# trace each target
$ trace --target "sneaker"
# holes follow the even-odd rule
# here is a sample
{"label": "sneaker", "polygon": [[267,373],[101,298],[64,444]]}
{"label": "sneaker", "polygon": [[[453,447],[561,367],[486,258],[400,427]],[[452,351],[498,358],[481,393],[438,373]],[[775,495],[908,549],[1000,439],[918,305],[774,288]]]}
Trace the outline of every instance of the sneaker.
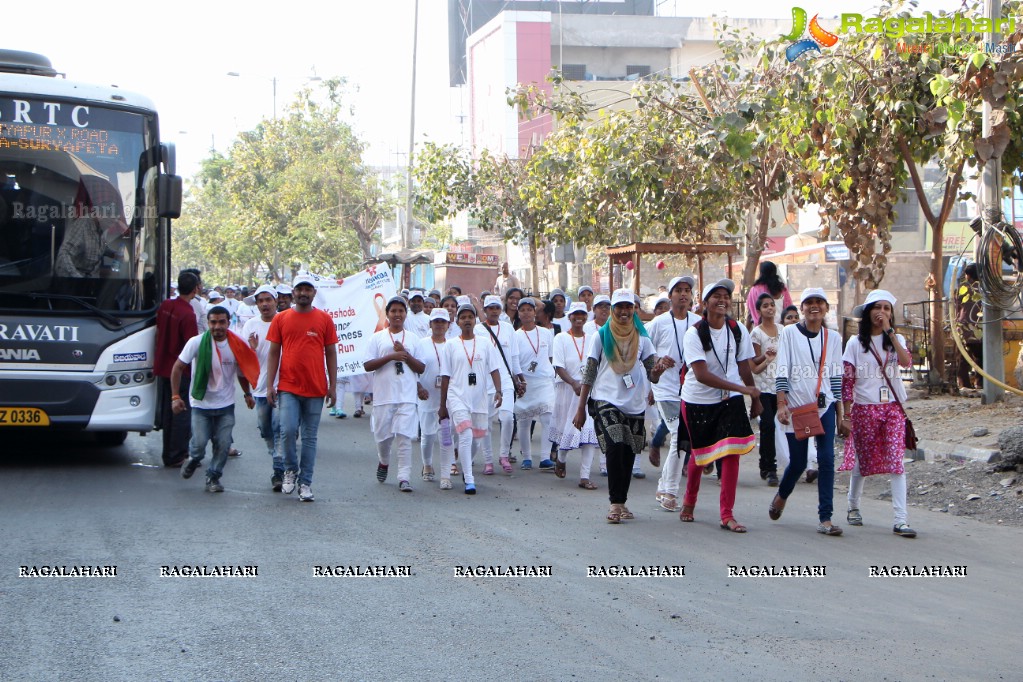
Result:
{"label": "sneaker", "polygon": [[290,494],[294,492],[296,486],[297,472],[290,470],[284,472],[281,491],[285,494]]}
{"label": "sneaker", "polygon": [[224,488],[218,479],[207,478],[205,488],[207,492],[213,493],[217,493],[224,492]]}
{"label": "sneaker", "polygon": [[539,470],[549,471],[553,471],[555,468],[555,463],[550,459],[545,459],[540,462],[538,466]]}
{"label": "sneaker", "polygon": [[328,415],[331,417],[336,417],[337,415],[337,409],[333,407],[329,409],[329,411]]}
{"label": "sneaker", "polygon": [[376,477],[379,483],[384,483],[387,477],[388,471],[388,465],[380,464],[378,462],[378,466],[376,472]]}
{"label": "sneaker", "polygon": [[466,495],[476,495],[476,488],[474,484],[466,484],[464,491]]}
{"label": "sneaker", "polygon": [[847,515],[847,523],[852,526],[863,526],[863,521],[862,516],[859,509],[854,508],[848,510]]}
{"label": "sneaker", "polygon": [[197,459],[189,457],[189,458],[185,460],[185,464],[182,467],[181,472],[182,478],[189,479],[200,465],[201,461]]}
{"label": "sneaker", "polygon": [[441,479],[440,482],[440,486],[439,486],[441,490],[451,490],[453,486],[450,479]]}
{"label": "sneaker", "polygon": [[818,470],[814,469],[807,469],[805,476],[806,483],[811,484],[817,480],[818,476]]}
{"label": "sneaker", "polygon": [[346,419],[348,415],[344,412],[340,410],[338,410],[336,414],[334,416],[339,419]]}
{"label": "sneaker", "polygon": [[520,469],[525,470],[531,470],[532,468],[532,464],[531,459],[524,459],[521,464]]}
{"label": "sneaker", "polygon": [[483,471],[483,475],[494,475],[494,466],[491,462],[485,465]]}
{"label": "sneaker", "polygon": [[602,467],[600,470],[600,475],[603,477],[607,477],[608,475],[607,469]]}
{"label": "sneaker", "polygon": [[646,475],[643,471],[639,470],[634,470],[632,474],[634,478],[639,479],[645,479]]}
{"label": "sneaker", "polygon": [[893,533],[902,537],[909,538],[915,538],[917,535],[916,531],[905,523],[898,523],[893,528]]}
{"label": "sneaker", "polygon": [[409,481],[399,481],[399,491],[406,492],[410,493],[414,491]]}
{"label": "sneaker", "polygon": [[275,472],[271,478],[271,483],[273,492],[281,492],[283,483],[283,475]]}
{"label": "sneaker", "polygon": [[240,457],[242,454],[242,452],[233,447],[231,447],[228,452],[229,457]]}
{"label": "sneaker", "polygon": [[772,473],[767,476],[767,485],[771,487],[779,487],[779,479],[775,473]]}
{"label": "sneaker", "polygon": [[314,501],[314,497],[311,490],[311,486],[307,484],[300,484],[299,489],[298,499],[303,502],[310,502]]}

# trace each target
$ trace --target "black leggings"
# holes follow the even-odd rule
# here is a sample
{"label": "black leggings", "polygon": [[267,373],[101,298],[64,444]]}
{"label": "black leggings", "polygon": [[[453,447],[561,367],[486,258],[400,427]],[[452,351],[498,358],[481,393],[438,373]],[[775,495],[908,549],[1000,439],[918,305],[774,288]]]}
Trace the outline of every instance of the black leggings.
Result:
{"label": "black leggings", "polygon": [[632,478],[632,472],[636,455],[626,444],[611,443],[605,455],[608,473],[608,487],[610,504],[622,504],[626,502]]}

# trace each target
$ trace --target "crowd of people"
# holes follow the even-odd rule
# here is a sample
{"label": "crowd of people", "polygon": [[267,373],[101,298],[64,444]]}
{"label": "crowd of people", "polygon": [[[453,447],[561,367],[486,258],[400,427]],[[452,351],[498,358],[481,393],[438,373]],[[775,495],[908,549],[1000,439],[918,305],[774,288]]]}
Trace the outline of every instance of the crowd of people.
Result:
{"label": "crowd of people", "polygon": [[823,289],[806,288],[796,304],[773,264],[765,261],[748,295],[749,327],[733,317],[735,284],[726,278],[698,286],[695,276],[675,276],[655,303],[652,320],[641,322],[639,298],[625,288],[604,296],[583,285],[573,301],[559,288],[543,300],[527,295],[505,269],[492,291],[473,296],[452,285],[446,292],[405,290],[385,303],[386,324],[369,339],[361,376],[337,377],[337,336],[331,316],[313,306],[316,280],[300,275],[288,286],[261,285],[251,295],[234,287],[213,288],[203,301],[201,272],[181,271],[174,295],[157,312],[157,369],[164,463],[191,478],[212,443],[212,458],[205,471],[207,492],[221,492],[224,467],[232,452],[236,385],[256,419],[270,459],[272,490],[311,502],[320,416],[347,417],[342,404],[346,392],[354,393],[356,418],[371,404],[371,429],[377,448],[376,479],[384,485],[392,475],[400,491],[412,493],[415,478],[451,491],[457,476],[466,495],[477,494],[476,472],[489,476],[536,468],[566,478],[570,460],[577,458],[579,488],[597,490],[592,473],[594,459],[608,486],[607,522],[616,524],[636,517],[627,505],[631,480],[644,477],[640,460],[650,441],[648,461],[660,470],[653,505],[692,523],[703,476],[716,475],[720,483],[718,517],[722,529],[738,534],[748,530],[734,515],[740,459],[758,449],[760,477],[775,493],[765,511],[777,522],[803,475],[818,491],[818,533],[837,537],[844,531],[833,522],[836,433],[847,439],[840,470],[852,471],[846,522],[862,526],[860,503],[864,477],[881,473],[891,478],[895,535],[915,537],[906,514],[904,387],[898,370],[911,362],[905,339],[894,332],[894,296],[883,290],[871,291],[862,309],[859,333],[842,347],[841,334],[825,324],[830,307]]}

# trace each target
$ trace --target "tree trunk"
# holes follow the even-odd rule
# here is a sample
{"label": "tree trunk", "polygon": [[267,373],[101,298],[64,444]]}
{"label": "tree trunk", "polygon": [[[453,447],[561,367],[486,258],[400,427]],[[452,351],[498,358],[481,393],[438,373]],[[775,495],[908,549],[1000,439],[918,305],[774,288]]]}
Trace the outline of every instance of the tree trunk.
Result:
{"label": "tree trunk", "polygon": [[529,247],[531,270],[531,292],[534,296],[538,295],[539,289],[539,270],[537,237],[535,229],[529,231]]}
{"label": "tree trunk", "polygon": [[930,332],[931,346],[929,355],[931,362],[931,372],[937,372],[936,380],[938,385],[944,385],[945,381],[944,322],[943,306],[942,302],[943,294],[943,275],[942,270],[943,248],[943,229],[946,216],[941,215],[936,223],[932,228],[931,276],[935,283],[935,287],[930,294],[931,299],[930,310]]}
{"label": "tree trunk", "polygon": [[757,223],[756,235],[747,235],[747,251],[743,271],[742,289],[747,290],[751,287],[756,278],[760,257],[764,250],[764,246],[770,222],[770,203],[761,198]]}

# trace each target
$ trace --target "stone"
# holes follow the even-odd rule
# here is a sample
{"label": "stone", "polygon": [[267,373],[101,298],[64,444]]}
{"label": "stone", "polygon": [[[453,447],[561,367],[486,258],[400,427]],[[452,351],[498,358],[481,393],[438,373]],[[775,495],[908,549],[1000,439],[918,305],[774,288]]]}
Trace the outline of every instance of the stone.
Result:
{"label": "stone", "polygon": [[998,435],[998,444],[1001,451],[1002,458],[1006,460],[1012,460],[1023,461],[1023,424],[1005,429]]}
{"label": "stone", "polygon": [[980,427],[972,430],[972,437],[981,437],[985,436],[989,434],[989,430],[984,427]]}
{"label": "stone", "polygon": [[1009,478],[1004,478],[1000,480],[1000,485],[1003,487],[1010,487],[1017,482],[1017,477],[1007,477]]}
{"label": "stone", "polygon": [[981,499],[981,496],[977,494],[969,494],[965,499],[968,501],[973,501]]}

